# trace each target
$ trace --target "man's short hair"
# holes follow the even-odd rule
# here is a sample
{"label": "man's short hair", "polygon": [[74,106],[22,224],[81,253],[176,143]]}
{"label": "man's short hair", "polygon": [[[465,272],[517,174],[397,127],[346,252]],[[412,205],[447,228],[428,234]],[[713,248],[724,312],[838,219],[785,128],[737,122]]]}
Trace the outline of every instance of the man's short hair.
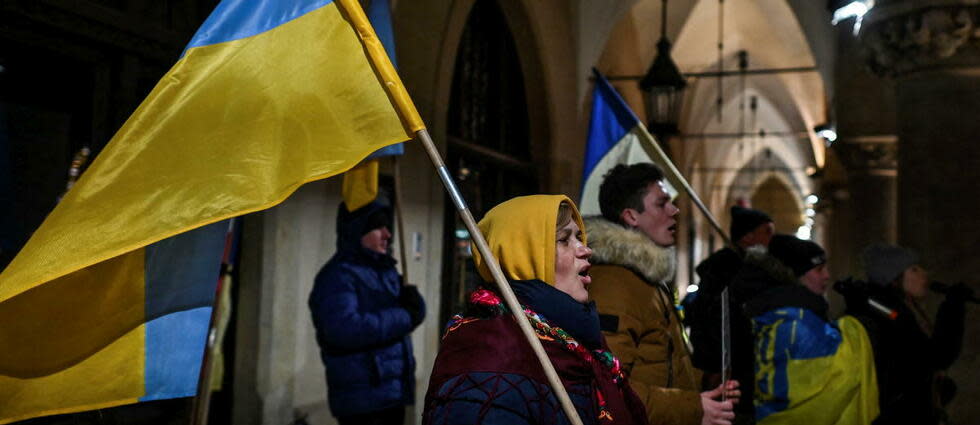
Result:
{"label": "man's short hair", "polygon": [[614,167],[604,176],[599,191],[599,205],[603,217],[612,222],[621,223],[621,212],[627,208],[632,208],[641,213],[644,212],[643,199],[646,195],[650,184],[663,180],[664,176],[662,171],[657,165],[650,163],[638,163],[629,166],[621,164]]}

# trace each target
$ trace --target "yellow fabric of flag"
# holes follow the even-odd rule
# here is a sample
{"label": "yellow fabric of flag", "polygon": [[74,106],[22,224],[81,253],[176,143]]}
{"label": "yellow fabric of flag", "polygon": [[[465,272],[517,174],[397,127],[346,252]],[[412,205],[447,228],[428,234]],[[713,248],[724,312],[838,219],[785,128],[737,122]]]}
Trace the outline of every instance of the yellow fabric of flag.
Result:
{"label": "yellow fabric of flag", "polygon": [[344,174],[342,189],[342,194],[347,211],[354,211],[366,205],[377,198],[378,190],[378,174],[379,166],[378,159],[371,159],[363,162],[354,167]]}
{"label": "yellow fabric of flag", "polygon": [[[766,331],[757,334],[756,408],[757,422],[761,425],[789,425],[802,424],[825,425],[868,425],[879,415],[877,382],[873,356],[870,341],[862,325],[853,316],[844,316],[837,321],[835,326],[813,319],[813,315],[798,308],[785,308],[769,314],[769,318],[782,317],[761,328]],[[826,348],[831,351],[814,354]]]}

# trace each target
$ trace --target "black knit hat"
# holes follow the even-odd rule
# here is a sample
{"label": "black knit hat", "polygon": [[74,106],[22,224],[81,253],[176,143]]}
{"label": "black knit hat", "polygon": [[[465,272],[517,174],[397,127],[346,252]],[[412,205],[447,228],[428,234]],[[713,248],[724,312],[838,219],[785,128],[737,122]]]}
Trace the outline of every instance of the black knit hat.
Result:
{"label": "black knit hat", "polygon": [[375,229],[386,226],[392,230],[392,209],[386,198],[379,195],[374,201],[354,211],[348,211],[344,203],[339,204],[336,227],[338,250],[359,250],[361,246],[361,239],[363,235]]}
{"label": "black knit hat", "polygon": [[732,242],[737,243],[742,237],[751,232],[759,226],[773,221],[767,214],[761,211],[737,206],[732,206],[730,210],[731,218],[730,235]]}
{"label": "black knit hat", "polygon": [[773,237],[768,247],[770,254],[785,265],[791,268],[797,277],[802,276],[812,269],[822,264],[826,263],[826,255],[824,250],[817,244],[808,240],[803,240],[793,236],[781,234],[773,235]]}
{"label": "black knit hat", "polygon": [[378,209],[369,214],[365,220],[365,224],[362,230],[362,235],[379,228],[386,227],[390,230],[393,228],[392,221],[388,209]]}

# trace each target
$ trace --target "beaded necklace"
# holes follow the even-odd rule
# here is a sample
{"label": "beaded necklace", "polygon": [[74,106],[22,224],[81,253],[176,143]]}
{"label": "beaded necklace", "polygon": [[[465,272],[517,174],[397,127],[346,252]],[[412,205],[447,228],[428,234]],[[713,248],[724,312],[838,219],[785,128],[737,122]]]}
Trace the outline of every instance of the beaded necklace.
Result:
{"label": "beaded necklace", "polygon": [[[550,325],[545,317],[522,305],[522,308],[532,327],[541,339],[550,340],[556,340],[562,344],[564,348],[578,356],[590,364],[597,362],[610,371],[614,383],[619,384],[626,378],[621,366],[620,360],[609,350],[597,349],[589,351],[562,328]],[[508,314],[509,310],[495,293],[486,289],[478,289],[471,294],[469,303],[486,308],[492,316]],[[446,329],[444,337],[464,324],[481,319],[477,317],[464,317],[457,313],[451,319]],[[605,396],[596,388],[599,407],[599,419],[614,420],[606,407]]]}

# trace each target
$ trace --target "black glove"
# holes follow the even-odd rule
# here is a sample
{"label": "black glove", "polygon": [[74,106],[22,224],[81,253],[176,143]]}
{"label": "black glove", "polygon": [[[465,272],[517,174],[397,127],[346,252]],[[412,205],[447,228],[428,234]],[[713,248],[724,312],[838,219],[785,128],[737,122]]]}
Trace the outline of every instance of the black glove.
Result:
{"label": "black glove", "polygon": [[417,326],[424,320],[423,300],[416,286],[412,285],[403,285],[399,295],[399,303],[403,308],[407,310],[411,318],[413,326]]}
{"label": "black glove", "polygon": [[959,302],[965,302],[974,299],[974,293],[972,289],[964,283],[960,282],[949,286],[945,291],[947,300]]}

